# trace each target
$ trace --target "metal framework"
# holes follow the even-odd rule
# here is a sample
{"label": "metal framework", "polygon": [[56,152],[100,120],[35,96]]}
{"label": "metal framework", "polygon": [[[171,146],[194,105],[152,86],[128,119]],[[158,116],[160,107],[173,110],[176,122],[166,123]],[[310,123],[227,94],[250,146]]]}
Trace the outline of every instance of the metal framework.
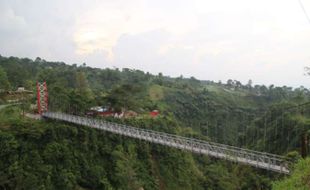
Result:
{"label": "metal framework", "polygon": [[41,83],[37,82],[37,99],[38,113],[42,115],[42,113],[48,111],[48,94],[46,82]]}
{"label": "metal framework", "polygon": [[226,145],[222,144],[205,141],[189,138],[179,136],[161,132],[138,128],[133,127],[115,123],[108,122],[101,120],[62,113],[56,112],[43,112],[42,116],[47,118],[64,121],[72,123],[102,130],[117,134],[126,136],[151,142],[152,143],[161,144],[167,146],[190,151],[194,153],[203,154],[218,158],[236,162],[280,173],[288,174],[289,172],[288,164],[284,157],[278,155],[250,150]]}

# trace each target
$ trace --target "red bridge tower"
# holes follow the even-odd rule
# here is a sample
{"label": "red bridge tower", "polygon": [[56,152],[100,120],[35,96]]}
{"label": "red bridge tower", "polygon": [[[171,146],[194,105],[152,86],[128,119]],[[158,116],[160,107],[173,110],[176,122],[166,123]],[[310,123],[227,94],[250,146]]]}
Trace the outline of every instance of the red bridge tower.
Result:
{"label": "red bridge tower", "polygon": [[37,100],[38,112],[40,115],[44,112],[48,111],[48,94],[46,82],[40,83],[41,82],[37,82]]}

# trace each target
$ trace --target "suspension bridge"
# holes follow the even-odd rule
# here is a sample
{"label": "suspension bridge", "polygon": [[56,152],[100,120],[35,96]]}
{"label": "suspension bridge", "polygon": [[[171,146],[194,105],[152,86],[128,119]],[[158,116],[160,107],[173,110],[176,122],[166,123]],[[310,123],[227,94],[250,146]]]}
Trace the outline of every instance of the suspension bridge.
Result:
{"label": "suspension bridge", "polygon": [[200,140],[192,138],[188,138],[171,134],[150,130],[114,123],[109,122],[102,120],[58,112],[53,112],[48,109],[48,101],[47,86],[45,82],[43,83],[37,83],[37,97],[38,111],[43,118],[61,121],[97,129],[120,135],[142,140],[157,144],[158,144],[192,152],[230,161],[252,166],[271,171],[285,174],[289,174],[290,171],[285,157],[273,154],[236,147],[223,144]]}

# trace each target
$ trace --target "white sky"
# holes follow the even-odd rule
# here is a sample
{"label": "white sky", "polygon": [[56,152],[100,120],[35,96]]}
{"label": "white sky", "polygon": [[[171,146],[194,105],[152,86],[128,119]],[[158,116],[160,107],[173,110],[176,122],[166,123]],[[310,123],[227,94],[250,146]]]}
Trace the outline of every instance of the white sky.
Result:
{"label": "white sky", "polygon": [[[65,1],[59,0],[50,1],[46,0],[0,0],[0,54],[4,56],[14,56],[34,58],[38,56],[47,60],[58,61],[63,61],[69,64],[86,62],[86,65],[103,68],[108,67],[133,68],[151,72],[155,74],[159,72],[172,76],[193,76],[199,79],[227,81],[228,78],[239,80],[245,83],[250,79],[259,84],[269,84],[310,87],[310,78],[303,75],[303,68],[310,65],[310,25],[297,0],[169,0],[69,0]],[[301,0],[308,14],[310,15],[310,0]]]}

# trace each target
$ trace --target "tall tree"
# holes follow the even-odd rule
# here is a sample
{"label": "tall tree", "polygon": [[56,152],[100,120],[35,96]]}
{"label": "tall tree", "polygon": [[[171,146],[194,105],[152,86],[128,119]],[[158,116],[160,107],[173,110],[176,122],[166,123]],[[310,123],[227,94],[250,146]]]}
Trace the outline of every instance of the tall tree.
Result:
{"label": "tall tree", "polygon": [[8,80],[8,78],[6,72],[2,69],[4,68],[0,67],[0,89],[4,90],[8,90],[10,88],[10,84]]}
{"label": "tall tree", "polygon": [[87,96],[85,97],[90,98],[92,97],[92,93],[89,87],[87,79],[84,73],[85,72],[77,72],[76,75],[76,86],[78,93],[79,93],[83,96]]}

